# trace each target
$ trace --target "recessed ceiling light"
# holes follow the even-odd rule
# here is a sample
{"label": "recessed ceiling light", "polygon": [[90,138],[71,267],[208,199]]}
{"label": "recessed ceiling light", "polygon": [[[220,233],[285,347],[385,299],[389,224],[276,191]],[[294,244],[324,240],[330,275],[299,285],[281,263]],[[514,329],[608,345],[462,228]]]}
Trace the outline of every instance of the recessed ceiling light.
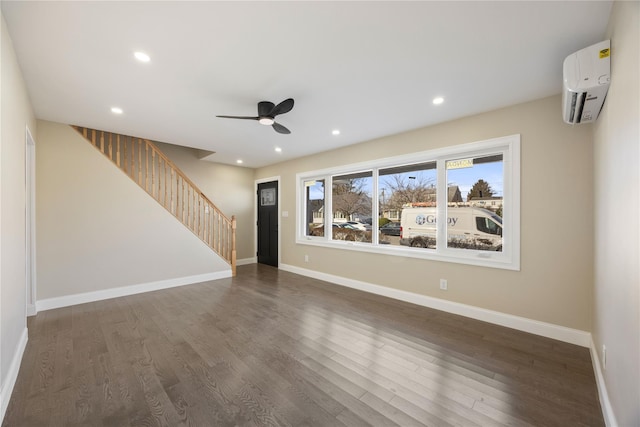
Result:
{"label": "recessed ceiling light", "polygon": [[432,101],[434,105],[439,105],[443,103],[444,102],[444,98],[442,97],[438,97],[434,98],[433,101]]}
{"label": "recessed ceiling light", "polygon": [[336,129],[335,128],[332,132],[332,135],[338,135],[340,134],[340,130]]}
{"label": "recessed ceiling light", "polygon": [[243,162],[243,160],[239,159],[237,160],[236,161],[237,164],[242,164]]}
{"label": "recessed ceiling light", "polygon": [[135,52],[134,53],[135,58],[141,62],[150,62],[150,56],[143,52],[139,51]]}
{"label": "recessed ceiling light", "polygon": [[280,147],[275,147],[275,151],[279,153],[282,152],[282,148]]}
{"label": "recessed ceiling light", "polygon": [[112,107],[111,110],[112,113],[117,114],[122,114],[123,112],[123,110],[121,108],[117,107]]}

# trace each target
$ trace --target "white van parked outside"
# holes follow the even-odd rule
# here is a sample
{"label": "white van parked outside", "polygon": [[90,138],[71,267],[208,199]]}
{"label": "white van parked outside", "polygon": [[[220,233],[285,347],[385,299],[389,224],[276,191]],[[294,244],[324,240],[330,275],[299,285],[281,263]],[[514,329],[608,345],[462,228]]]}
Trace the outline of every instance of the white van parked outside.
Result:
{"label": "white van parked outside", "polygon": [[[502,219],[492,211],[483,208],[467,207],[447,207],[447,246],[470,249],[498,251],[502,251]],[[437,207],[429,207],[411,206],[403,208],[401,215],[400,245],[424,248],[436,248],[436,233]]]}

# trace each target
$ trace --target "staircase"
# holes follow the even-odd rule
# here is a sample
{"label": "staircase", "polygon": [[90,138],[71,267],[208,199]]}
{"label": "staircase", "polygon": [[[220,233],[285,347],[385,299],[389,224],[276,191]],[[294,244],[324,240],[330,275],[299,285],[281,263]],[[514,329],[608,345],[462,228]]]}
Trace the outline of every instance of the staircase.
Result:
{"label": "staircase", "polygon": [[71,126],[98,150],[108,158],[152,197],[213,250],[230,264],[233,276],[236,276],[236,221],[234,215],[229,219],[216,207],[180,169],[149,140],[76,126]]}

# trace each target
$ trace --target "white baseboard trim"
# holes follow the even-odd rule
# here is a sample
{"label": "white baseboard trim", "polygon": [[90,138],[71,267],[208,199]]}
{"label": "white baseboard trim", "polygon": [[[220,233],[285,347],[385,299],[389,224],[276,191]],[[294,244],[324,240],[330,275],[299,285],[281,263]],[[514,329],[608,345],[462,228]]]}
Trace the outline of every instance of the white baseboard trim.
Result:
{"label": "white baseboard trim", "polygon": [[589,348],[591,344],[591,334],[588,332],[495,311],[400,290],[320,272],[281,263],[280,269],[302,275],[375,294],[427,307],[483,321],[542,336]]}
{"label": "white baseboard trim", "polygon": [[226,278],[232,277],[231,268],[222,271],[159,281],[127,286],[70,295],[40,300],[36,301],[36,306],[37,312],[80,304],[125,296],[164,289]]}
{"label": "white baseboard trim", "polygon": [[0,389],[0,425],[4,418],[19,371],[22,359],[28,340],[28,329],[25,327],[22,333],[15,352],[14,353],[9,369]]}
{"label": "white baseboard trim", "polygon": [[619,427],[609,398],[599,357],[599,353],[592,338],[590,345],[591,358],[595,375],[599,398],[604,420],[607,427]]}
{"label": "white baseboard trim", "polygon": [[250,258],[240,259],[236,260],[236,266],[245,265],[247,265],[257,263],[257,259],[256,257],[252,257]]}

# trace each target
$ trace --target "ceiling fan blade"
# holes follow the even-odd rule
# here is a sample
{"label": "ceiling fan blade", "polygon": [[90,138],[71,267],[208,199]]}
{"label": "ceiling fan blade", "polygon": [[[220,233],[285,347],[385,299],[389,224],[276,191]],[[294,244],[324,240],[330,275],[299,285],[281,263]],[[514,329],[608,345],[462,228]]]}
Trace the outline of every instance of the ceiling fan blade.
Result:
{"label": "ceiling fan blade", "polygon": [[241,116],[234,116],[220,115],[215,116],[221,118],[241,119],[255,120],[259,120],[259,117]]}
{"label": "ceiling fan blade", "polygon": [[265,116],[269,116],[271,111],[274,109],[275,105],[274,103],[267,101],[262,101],[258,103],[258,115],[262,117]]}
{"label": "ceiling fan blade", "polygon": [[272,126],[276,132],[283,134],[289,134],[292,132],[284,126],[278,123],[274,122],[272,125]]}
{"label": "ceiling fan blade", "polygon": [[290,111],[291,111],[294,105],[294,99],[290,98],[283,101],[272,109],[268,116],[272,117],[289,112]]}

